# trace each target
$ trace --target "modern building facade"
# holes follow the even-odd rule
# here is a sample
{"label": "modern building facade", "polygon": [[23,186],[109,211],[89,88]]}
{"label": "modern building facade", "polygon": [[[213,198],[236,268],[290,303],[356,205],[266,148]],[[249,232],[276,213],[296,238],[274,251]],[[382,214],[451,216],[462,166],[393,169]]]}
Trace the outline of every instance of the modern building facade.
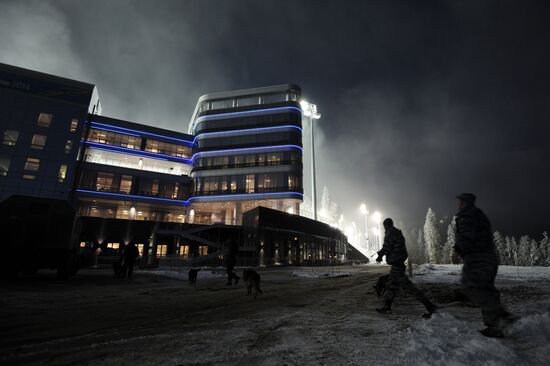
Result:
{"label": "modern building facade", "polygon": [[241,224],[242,213],[259,206],[268,207],[282,211],[299,214],[299,205],[303,199],[302,172],[302,134],[301,111],[298,103],[302,90],[296,85],[280,85],[276,86],[205,95],[200,98],[190,123],[189,132],[194,136],[194,141],[191,176],[194,188],[191,209],[195,217],[193,222],[222,222],[228,224]]}
{"label": "modern building facade", "polygon": [[[83,222],[82,247],[99,247],[105,252],[115,252],[130,241],[136,242],[142,255],[149,258],[167,255],[177,255],[187,257],[207,256],[220,250],[226,237],[231,237],[241,241],[249,264],[305,263],[310,258],[265,261],[260,259],[260,244],[244,245],[245,237],[242,227],[244,213],[262,207],[297,216],[303,197],[302,172],[302,113],[300,106],[301,88],[290,84],[205,95],[200,97],[190,122],[187,134],[103,116],[97,90],[94,85],[0,64],[0,133],[3,139],[0,148],[0,201],[15,194],[68,200],[73,206]],[[319,239],[322,235],[309,235],[307,240],[325,253],[311,262],[320,263],[328,259],[341,260],[345,254],[344,238],[327,229],[330,239]]]}

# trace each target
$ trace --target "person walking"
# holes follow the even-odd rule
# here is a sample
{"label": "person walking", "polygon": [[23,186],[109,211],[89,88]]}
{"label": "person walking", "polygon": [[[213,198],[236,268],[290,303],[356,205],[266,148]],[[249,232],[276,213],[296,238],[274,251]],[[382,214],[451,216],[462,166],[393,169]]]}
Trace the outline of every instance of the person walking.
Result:
{"label": "person walking", "polygon": [[379,313],[388,314],[392,314],[392,304],[396,295],[400,288],[413,296],[424,305],[427,311],[423,316],[425,318],[430,318],[433,313],[437,310],[437,306],[430,301],[421,290],[416,287],[410,280],[406,274],[406,269],[405,262],[408,258],[408,254],[405,243],[405,239],[401,231],[394,227],[393,221],[390,217],[383,221],[385,232],[384,243],[382,248],[378,253],[377,261],[379,264],[386,255],[386,262],[391,265],[391,269],[386,281],[384,295],[384,305],[376,309]]}
{"label": "person walking", "polygon": [[134,242],[130,242],[124,249],[122,255],[122,267],[123,267],[122,271],[123,277],[131,278],[136,259],[139,255],[139,251]]}
{"label": "person walking", "polygon": [[484,336],[500,338],[504,337],[503,330],[518,318],[506,311],[500,302],[500,294],[494,285],[495,278],[498,270],[498,259],[493,241],[493,236],[490,221],[483,211],[475,206],[476,195],[469,193],[463,193],[457,196],[458,212],[455,217],[456,223],[456,241],[452,258],[453,263],[458,264],[461,258],[463,264],[462,273],[462,284],[464,294],[473,302],[481,307],[482,318],[486,328],[480,331]]}
{"label": "person walking", "polygon": [[233,272],[233,270],[236,264],[237,255],[238,251],[238,243],[234,239],[230,239],[227,241],[226,256],[226,270],[228,278],[227,286],[232,285],[232,280],[235,279],[235,286],[239,281],[240,277]]}

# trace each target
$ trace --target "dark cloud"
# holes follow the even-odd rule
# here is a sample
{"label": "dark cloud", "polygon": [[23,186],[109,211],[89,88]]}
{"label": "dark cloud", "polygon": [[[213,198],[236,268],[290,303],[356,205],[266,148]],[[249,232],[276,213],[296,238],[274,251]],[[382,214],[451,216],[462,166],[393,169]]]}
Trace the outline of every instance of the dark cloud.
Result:
{"label": "dark cloud", "polygon": [[506,233],[539,235],[544,229],[550,229],[547,211],[550,204],[548,185],[550,154],[549,142],[550,69],[548,8],[543,1],[422,1],[201,1],[1,1],[0,6],[0,61],[92,82],[98,84],[106,115],[185,131],[198,96],[210,92],[288,82],[300,83],[306,96],[318,104],[323,116],[319,123],[319,184],[328,186],[348,217],[355,215],[358,202],[363,200],[411,225],[420,225],[428,205],[441,214],[453,214],[455,192],[474,191],[498,228]]}

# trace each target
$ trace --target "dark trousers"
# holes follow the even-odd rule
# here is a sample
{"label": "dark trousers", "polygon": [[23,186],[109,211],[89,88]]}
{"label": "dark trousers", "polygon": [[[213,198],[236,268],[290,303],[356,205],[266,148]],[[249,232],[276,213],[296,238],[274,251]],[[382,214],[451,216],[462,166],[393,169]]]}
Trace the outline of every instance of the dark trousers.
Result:
{"label": "dark trousers", "polygon": [[227,263],[226,270],[228,278],[228,284],[231,284],[233,279],[237,280],[240,277],[233,272],[234,266],[235,268],[235,263]]}
{"label": "dark trousers", "polygon": [[413,296],[419,301],[425,305],[429,302],[424,293],[413,284],[410,280],[406,274],[406,268],[404,264],[391,265],[390,275],[388,275],[386,284],[384,297],[386,305],[391,306],[392,303],[396,295],[400,288],[409,294]]}
{"label": "dark trousers", "polygon": [[503,308],[500,299],[500,294],[494,285],[495,278],[498,270],[498,261],[495,253],[473,253],[463,257],[462,284],[464,293],[470,300],[481,308],[484,325],[491,327],[498,327],[498,321],[501,317],[505,317],[510,314]]}
{"label": "dark trousers", "polygon": [[133,274],[133,270],[135,262],[133,261],[125,261],[122,271],[123,275],[123,277],[131,278],[132,274]]}

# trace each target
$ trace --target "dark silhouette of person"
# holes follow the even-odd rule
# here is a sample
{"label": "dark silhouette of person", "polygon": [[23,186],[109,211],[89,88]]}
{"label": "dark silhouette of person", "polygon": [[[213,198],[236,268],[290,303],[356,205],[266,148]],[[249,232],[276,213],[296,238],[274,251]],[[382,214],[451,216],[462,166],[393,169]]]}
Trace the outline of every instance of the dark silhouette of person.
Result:
{"label": "dark silhouette of person", "polygon": [[408,259],[408,253],[405,244],[405,240],[402,232],[393,226],[393,219],[387,218],[383,223],[385,230],[385,235],[383,247],[378,253],[377,262],[381,262],[383,257],[386,256],[386,262],[391,265],[391,269],[386,281],[384,296],[384,306],[375,310],[384,314],[391,314],[391,307],[396,295],[400,288],[413,296],[425,306],[427,313],[423,314],[423,318],[429,318],[437,309],[436,305],[431,302],[420,289],[417,288],[410,280],[406,274],[406,267],[404,262]]}
{"label": "dark silhouette of person", "polygon": [[237,255],[238,251],[238,242],[233,239],[227,240],[226,257],[226,270],[228,278],[228,281],[226,285],[232,285],[232,280],[235,279],[235,284],[236,286],[240,278],[237,274],[233,272],[233,270],[236,264]]}
{"label": "dark silhouette of person", "polygon": [[136,259],[139,255],[139,251],[134,242],[130,242],[124,249],[121,256],[122,264],[123,270],[122,268],[123,278],[125,274],[129,278],[131,278]]}
{"label": "dark silhouette of person", "polygon": [[463,263],[462,276],[463,292],[470,300],[480,306],[484,323],[488,327],[480,331],[484,336],[502,338],[504,329],[518,318],[505,310],[501,303],[499,291],[495,288],[494,283],[498,270],[498,260],[494,244],[490,221],[483,211],[475,206],[476,195],[469,193],[463,193],[457,196],[459,210],[455,217],[456,223],[456,241],[452,258],[453,263],[458,264],[461,257]]}

